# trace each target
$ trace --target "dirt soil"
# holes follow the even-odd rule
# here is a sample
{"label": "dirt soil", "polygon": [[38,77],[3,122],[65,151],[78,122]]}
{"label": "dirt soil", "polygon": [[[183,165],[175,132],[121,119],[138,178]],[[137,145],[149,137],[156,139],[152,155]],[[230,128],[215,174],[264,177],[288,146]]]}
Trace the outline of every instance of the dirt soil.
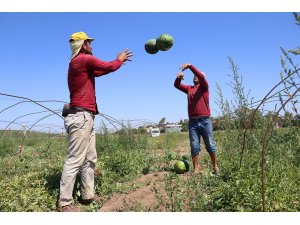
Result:
{"label": "dirt soil", "polygon": [[[101,212],[126,212],[130,211],[132,212],[141,211],[145,211],[166,212],[166,208],[165,208],[163,203],[166,196],[166,192],[164,189],[164,176],[170,172],[162,171],[158,171],[160,172],[155,172],[144,175],[136,179],[133,183],[141,184],[140,187],[134,190],[127,193],[116,193],[112,195],[109,199],[105,200],[102,206],[99,210]],[[175,149],[175,153],[178,153],[182,155],[189,153],[189,148],[188,143],[184,142]],[[189,174],[186,174],[185,177],[189,176]],[[157,151],[156,154],[160,154]]]}
{"label": "dirt soil", "polygon": [[113,212],[136,211],[166,211],[162,206],[156,194],[158,192],[164,196],[165,192],[163,186],[163,176],[168,172],[154,172],[156,173],[151,173],[143,176],[139,178],[134,182],[139,183],[146,183],[146,185],[138,188],[128,193],[117,193],[115,194],[103,204],[99,211],[102,212]]}

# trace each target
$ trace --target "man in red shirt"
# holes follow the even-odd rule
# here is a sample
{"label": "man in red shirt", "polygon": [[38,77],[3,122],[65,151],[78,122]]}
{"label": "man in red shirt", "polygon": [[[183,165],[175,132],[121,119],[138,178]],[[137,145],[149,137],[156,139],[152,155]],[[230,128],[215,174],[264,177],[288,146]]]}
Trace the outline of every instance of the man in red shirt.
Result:
{"label": "man in red shirt", "polygon": [[65,116],[65,128],[68,135],[68,153],[65,161],[60,183],[60,196],[58,202],[59,211],[65,212],[80,211],[72,205],[74,203],[72,195],[76,177],[78,172],[80,172],[81,188],[81,203],[85,204],[89,204],[100,198],[94,193],[94,173],[97,156],[95,140],[94,122],[94,118],[98,111],[95,93],[95,78],[118,70],[123,64],[133,56],[131,52],[127,49],[117,55],[116,59],[110,62],[103,61],[93,56],[92,51],[91,43],[94,39],[89,37],[83,32],[77,32],[72,35],[69,41],[72,53],[69,65],[68,74],[68,84],[70,95],[70,107]]}
{"label": "man in red shirt", "polygon": [[190,64],[184,64],[180,67],[183,71],[189,68],[193,72],[194,76],[193,80],[194,86],[185,85],[180,82],[183,80],[184,76],[182,72],[178,73],[176,79],[174,83],[175,88],[176,88],[187,94],[188,102],[189,129],[190,145],[194,170],[195,174],[200,172],[199,163],[199,155],[201,148],[200,141],[200,137],[202,136],[207,150],[210,156],[215,174],[219,174],[219,169],[217,164],[216,153],[216,147],[213,139],[213,135],[212,124],[210,118],[211,115],[209,103],[209,86],[204,73],[200,72],[196,67]]}

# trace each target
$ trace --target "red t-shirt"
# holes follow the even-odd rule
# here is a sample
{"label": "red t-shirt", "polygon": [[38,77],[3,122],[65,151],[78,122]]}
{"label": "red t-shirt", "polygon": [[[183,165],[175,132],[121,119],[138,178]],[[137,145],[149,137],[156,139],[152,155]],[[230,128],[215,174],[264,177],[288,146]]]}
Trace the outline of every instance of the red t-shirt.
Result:
{"label": "red t-shirt", "polygon": [[95,78],[109,73],[115,71],[121,67],[123,62],[119,59],[109,62],[102,61],[91,55],[80,53],[69,63],[68,76],[68,84],[70,95],[70,107],[79,107],[87,109],[94,112],[94,113],[98,113],[96,101],[95,88]]}
{"label": "red t-shirt", "polygon": [[177,78],[176,79],[174,83],[174,86],[178,89],[187,94],[188,102],[188,112],[189,118],[194,118],[206,116],[210,116],[211,114],[209,104],[209,86],[204,74],[197,69],[197,68],[192,65],[188,68],[198,77],[200,83],[194,86],[185,85],[181,83],[181,79]]}

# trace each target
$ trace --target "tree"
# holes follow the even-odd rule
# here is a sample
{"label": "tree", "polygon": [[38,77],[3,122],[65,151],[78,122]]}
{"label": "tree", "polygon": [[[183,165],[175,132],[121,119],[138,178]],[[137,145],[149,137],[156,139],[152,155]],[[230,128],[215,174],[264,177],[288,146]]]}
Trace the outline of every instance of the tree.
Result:
{"label": "tree", "polygon": [[166,118],[164,117],[159,121],[158,125],[159,123],[159,126],[164,125],[166,120]]}
{"label": "tree", "polygon": [[295,115],[292,121],[293,126],[295,126],[300,127],[300,115],[296,115],[296,117]]}
{"label": "tree", "polygon": [[189,120],[187,119],[183,120],[180,120],[179,124],[182,125],[182,130],[180,131],[184,132],[187,132],[188,130],[188,128]]}

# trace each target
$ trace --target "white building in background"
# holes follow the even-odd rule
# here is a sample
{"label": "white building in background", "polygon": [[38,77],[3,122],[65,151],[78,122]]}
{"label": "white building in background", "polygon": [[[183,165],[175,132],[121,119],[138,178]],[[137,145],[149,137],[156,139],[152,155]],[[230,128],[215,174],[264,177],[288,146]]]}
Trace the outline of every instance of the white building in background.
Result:
{"label": "white building in background", "polygon": [[166,124],[165,127],[165,133],[180,132],[181,132],[182,128],[182,125],[178,124]]}

